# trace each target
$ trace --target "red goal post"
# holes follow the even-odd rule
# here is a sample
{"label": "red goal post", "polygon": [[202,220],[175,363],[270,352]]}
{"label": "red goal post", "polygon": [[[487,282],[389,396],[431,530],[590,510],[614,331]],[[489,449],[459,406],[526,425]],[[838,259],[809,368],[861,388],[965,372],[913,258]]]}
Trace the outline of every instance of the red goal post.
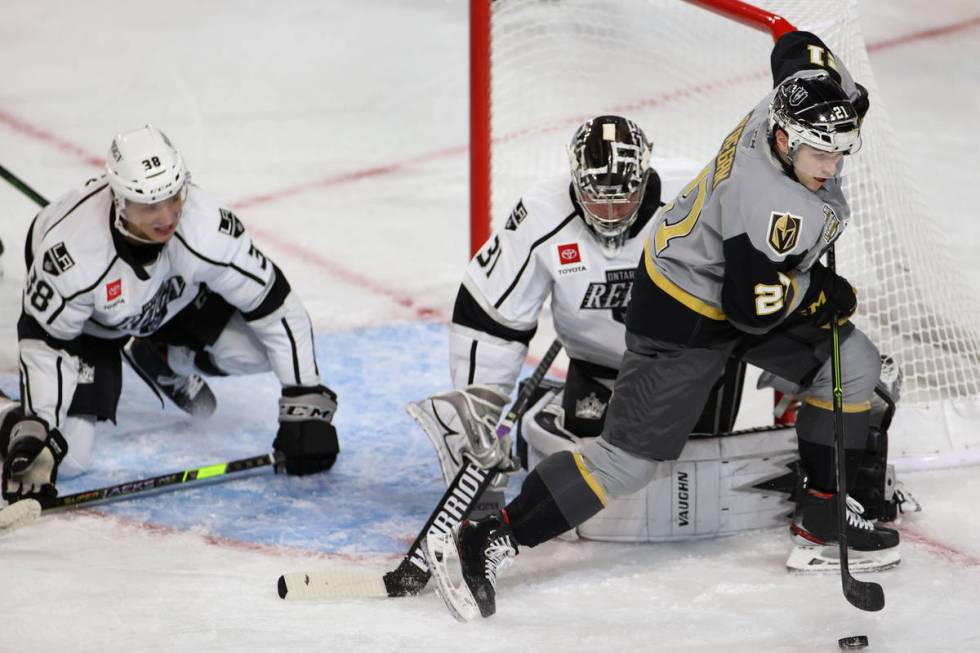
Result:
{"label": "red goal post", "polygon": [[[495,0],[470,0],[470,256],[474,255],[479,248],[489,237],[491,230],[491,150],[492,126],[491,122],[492,78],[492,7]],[[739,0],[684,0],[692,4],[697,5],[755,29],[769,32],[776,41],[782,34],[797,29],[782,17]]]}
{"label": "red goal post", "polygon": [[[861,30],[857,0],[759,0],[764,9],[734,0],[471,0],[471,254],[486,241],[495,225],[501,225],[527,187],[544,178],[568,173],[565,146],[578,125],[597,114],[614,113],[633,118],[654,142],[654,164],[663,179],[690,179],[715,153],[726,132],[772,87],[768,63],[773,39],[794,26],[817,33],[870,92],[871,108],[862,130],[864,148],[847,162],[842,180],[852,211],[851,222],[837,249],[839,270],[859,289],[860,306],[855,321],[883,352],[895,359],[903,377],[903,394],[892,430],[892,451],[900,458],[980,462],[980,312],[980,296],[958,270],[974,262],[950,259],[949,241],[957,235],[930,217],[902,161],[903,156],[877,89]],[[753,34],[745,24],[767,34]]]}

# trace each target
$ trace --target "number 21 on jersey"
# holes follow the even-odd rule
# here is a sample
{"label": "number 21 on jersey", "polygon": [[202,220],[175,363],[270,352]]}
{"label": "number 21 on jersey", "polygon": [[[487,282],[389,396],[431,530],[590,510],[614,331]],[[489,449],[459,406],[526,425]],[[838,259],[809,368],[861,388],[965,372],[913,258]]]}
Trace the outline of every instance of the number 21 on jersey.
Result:
{"label": "number 21 on jersey", "polygon": [[[707,194],[707,180],[711,167],[711,163],[700,172],[698,176],[685,187],[678,198],[682,201],[687,200],[694,195],[687,215],[677,222],[669,224],[665,221],[658,225],[654,238],[655,252],[659,255],[666,249],[671,239],[686,237],[693,230],[701,214]],[[663,213],[665,214],[674,208],[675,202],[671,202],[663,207]]]}

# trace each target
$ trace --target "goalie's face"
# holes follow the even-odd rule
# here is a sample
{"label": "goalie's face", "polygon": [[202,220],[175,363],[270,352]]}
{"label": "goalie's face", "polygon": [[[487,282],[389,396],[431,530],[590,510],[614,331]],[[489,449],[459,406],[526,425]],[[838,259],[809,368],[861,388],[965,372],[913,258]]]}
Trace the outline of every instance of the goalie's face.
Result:
{"label": "goalie's face", "polygon": [[590,196],[587,192],[579,192],[579,199],[587,221],[600,235],[609,236],[616,236],[627,230],[635,220],[643,198],[643,185],[632,192],[620,197],[611,198]]}
{"label": "goalie's face", "polygon": [[123,216],[127,230],[139,239],[155,243],[163,244],[170,240],[176,231],[182,212],[186,195],[186,185],[181,191],[169,198],[153,203],[141,203],[126,201]]}

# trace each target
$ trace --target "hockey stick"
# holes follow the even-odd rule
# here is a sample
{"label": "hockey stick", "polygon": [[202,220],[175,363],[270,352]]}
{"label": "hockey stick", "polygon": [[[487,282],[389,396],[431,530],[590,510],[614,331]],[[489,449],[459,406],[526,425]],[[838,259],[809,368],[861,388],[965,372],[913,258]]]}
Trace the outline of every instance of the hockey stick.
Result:
{"label": "hockey stick", "polygon": [[[419,594],[428,582],[431,575],[423,553],[423,546],[427,533],[434,528],[446,532],[468,516],[477,500],[496,478],[500,471],[482,469],[466,458],[464,464],[433,511],[406,554],[395,569],[383,574],[368,570],[313,572],[295,572],[280,576],[277,583],[278,595],[283,599],[377,598],[412,596]],[[560,341],[555,340],[528,379],[511,408],[497,428],[498,439],[505,437],[528,408],[531,397],[541,382],[562,347]]]}
{"label": "hockey stick", "polygon": [[[867,611],[880,611],[884,606],[885,599],[882,587],[876,583],[857,580],[850,572],[848,564],[847,535],[846,474],[845,433],[844,428],[842,379],[838,314],[831,319],[832,345],[834,429],[837,473],[837,500],[838,538],[841,576],[843,593],[849,602],[857,608]],[[828,270],[836,276],[835,246],[831,245],[827,252]]]}
{"label": "hockey stick", "polygon": [[34,499],[27,499],[16,502],[0,510],[0,533],[9,532],[36,519],[40,514],[128,499],[162,491],[180,489],[193,485],[197,486],[207,482],[226,480],[231,475],[271,465],[275,466],[278,461],[276,455],[271,453],[207,466],[188,469],[150,478],[136,480],[77,493],[57,497],[51,505],[42,509],[40,503]]}
{"label": "hockey stick", "polygon": [[42,208],[46,207],[49,203],[45,198],[35,191],[18,177],[0,164],[0,176],[7,181],[13,186],[19,190]]}

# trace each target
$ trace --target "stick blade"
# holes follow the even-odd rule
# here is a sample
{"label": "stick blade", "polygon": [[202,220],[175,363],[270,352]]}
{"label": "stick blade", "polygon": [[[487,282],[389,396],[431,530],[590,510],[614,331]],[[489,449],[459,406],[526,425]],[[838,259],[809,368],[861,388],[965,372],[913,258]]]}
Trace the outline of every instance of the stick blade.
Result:
{"label": "stick blade", "polygon": [[845,578],[843,585],[843,591],[845,596],[850,603],[860,609],[865,611],[874,612],[882,610],[885,604],[885,598],[882,586],[876,583],[860,581],[849,575]]}
{"label": "stick blade", "polygon": [[383,579],[382,573],[365,570],[335,570],[320,572],[302,572],[285,574],[279,577],[277,585],[278,595],[285,600],[314,600],[364,598],[387,598],[388,594]]}
{"label": "stick blade", "polygon": [[0,510],[0,533],[4,534],[17,529],[33,521],[39,517],[41,513],[41,505],[36,499],[23,499],[1,509]]}

